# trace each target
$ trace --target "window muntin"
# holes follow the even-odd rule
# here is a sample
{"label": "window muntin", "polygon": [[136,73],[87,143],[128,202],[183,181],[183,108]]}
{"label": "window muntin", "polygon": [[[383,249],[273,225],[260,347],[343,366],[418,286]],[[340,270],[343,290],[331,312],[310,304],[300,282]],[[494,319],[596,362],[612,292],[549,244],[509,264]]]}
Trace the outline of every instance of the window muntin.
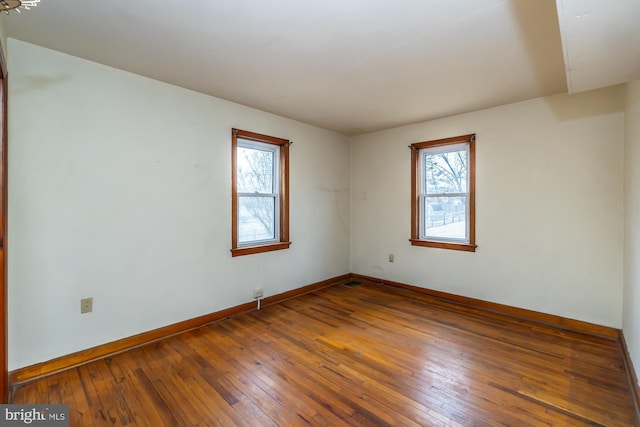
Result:
{"label": "window muntin", "polygon": [[412,230],[411,239],[412,245],[436,247],[469,251],[475,251],[475,181],[474,177],[475,167],[475,135],[464,135],[463,136],[411,144],[412,152]]}
{"label": "window muntin", "polygon": [[231,251],[233,256],[250,254],[288,248],[290,244],[288,230],[288,156],[290,141],[283,139],[235,129],[232,134],[232,247]]}

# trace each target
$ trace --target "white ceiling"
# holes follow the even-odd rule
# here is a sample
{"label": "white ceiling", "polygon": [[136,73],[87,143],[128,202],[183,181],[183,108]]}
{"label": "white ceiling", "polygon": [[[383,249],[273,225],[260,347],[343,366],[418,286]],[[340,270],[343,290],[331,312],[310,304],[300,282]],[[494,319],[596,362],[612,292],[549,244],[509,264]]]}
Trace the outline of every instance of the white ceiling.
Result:
{"label": "white ceiling", "polygon": [[574,93],[601,87],[632,81],[640,78],[640,26],[637,21],[640,16],[640,0],[557,0],[557,5],[562,37],[569,93]]}
{"label": "white ceiling", "polygon": [[[567,91],[564,57],[579,45],[580,37],[570,38],[563,28],[564,55],[555,0],[269,0],[202,0],[180,1],[134,0],[127,2],[88,0],[42,0],[38,8],[5,17],[8,36],[115,67],[349,135],[353,135]],[[617,2],[637,4],[639,0],[592,0],[601,3]],[[572,12],[561,7],[569,1],[588,2],[587,0],[556,0],[568,17]]]}

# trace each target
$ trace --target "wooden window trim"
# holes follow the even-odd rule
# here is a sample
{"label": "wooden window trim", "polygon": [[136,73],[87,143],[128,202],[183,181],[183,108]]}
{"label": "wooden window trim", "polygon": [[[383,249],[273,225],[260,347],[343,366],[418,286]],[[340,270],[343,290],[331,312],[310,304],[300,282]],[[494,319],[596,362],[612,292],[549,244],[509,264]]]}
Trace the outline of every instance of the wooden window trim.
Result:
{"label": "wooden window trim", "polygon": [[[413,246],[431,247],[436,248],[474,252],[477,246],[475,242],[475,134],[469,134],[449,138],[415,143],[410,145],[411,151],[411,237],[409,240]],[[461,243],[420,239],[420,211],[419,194],[420,188],[419,149],[457,144],[458,143],[469,143],[469,163],[468,167],[469,179],[469,243]]]}
{"label": "wooden window trim", "polygon": [[[291,141],[284,139],[233,128],[232,131],[232,244],[231,253],[232,257],[285,249],[289,248],[291,243],[289,240],[289,148]],[[240,246],[238,243],[238,220],[237,169],[237,138],[276,145],[280,147],[280,168],[279,193],[280,197],[279,236],[279,241],[256,245],[244,245]]]}

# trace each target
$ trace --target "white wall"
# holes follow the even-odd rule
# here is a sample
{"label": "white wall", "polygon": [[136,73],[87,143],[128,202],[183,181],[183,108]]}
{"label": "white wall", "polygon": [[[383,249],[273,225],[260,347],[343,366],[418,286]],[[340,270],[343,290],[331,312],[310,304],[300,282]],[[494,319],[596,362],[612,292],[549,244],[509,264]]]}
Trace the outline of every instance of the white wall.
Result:
{"label": "white wall", "polygon": [[[615,327],[622,326],[623,160],[624,93],[622,86],[572,96],[562,95],[532,100],[352,138],[352,187],[351,268],[352,272]],[[410,143],[454,136],[476,132],[477,173],[476,236],[478,248],[476,253],[410,246],[410,235]],[[395,263],[388,263],[388,253],[395,253]]]}
{"label": "white wall", "polygon": [[0,14],[0,44],[2,47],[6,60],[7,52],[7,44],[6,29],[5,31],[6,26],[5,19],[6,19],[6,15],[4,14]]}
{"label": "white wall", "polygon": [[[9,366],[10,370],[253,300],[251,289],[262,286],[266,297],[349,272],[349,138],[331,132],[11,39],[9,38],[10,68],[9,263]],[[231,131],[234,127],[294,140],[290,155],[291,249],[282,251],[231,258]],[[81,316],[78,304],[83,297],[94,297],[94,312]]]}
{"label": "white wall", "polygon": [[624,198],[625,202],[625,230],[624,253],[624,313],[623,332],[637,373],[640,373],[640,216],[640,81],[636,81],[627,85],[627,102],[625,114],[625,146],[624,150],[625,172]]}

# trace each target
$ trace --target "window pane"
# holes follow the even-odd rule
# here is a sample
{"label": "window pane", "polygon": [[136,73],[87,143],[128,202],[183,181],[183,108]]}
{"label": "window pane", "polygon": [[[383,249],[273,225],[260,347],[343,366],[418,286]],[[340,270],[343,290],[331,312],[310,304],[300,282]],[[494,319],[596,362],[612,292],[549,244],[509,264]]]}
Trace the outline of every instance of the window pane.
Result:
{"label": "window pane", "polygon": [[463,193],[467,192],[467,151],[464,150],[450,152],[433,154],[429,154],[428,151],[423,154],[424,167],[425,171],[424,176],[425,180],[424,185],[427,194],[459,193]]}
{"label": "window pane", "polygon": [[461,239],[466,240],[466,232],[467,228],[466,219],[466,195],[459,197],[428,197],[424,199],[424,233],[425,237],[445,239]]}
{"label": "window pane", "polygon": [[275,209],[276,197],[256,197],[240,196],[238,199],[238,243],[245,243],[255,241],[272,240],[276,239],[275,230]]}
{"label": "window pane", "polygon": [[237,191],[240,193],[265,193],[270,194],[274,193],[273,173],[274,169],[275,154],[273,151],[269,151],[252,148],[242,147],[237,147]]}

